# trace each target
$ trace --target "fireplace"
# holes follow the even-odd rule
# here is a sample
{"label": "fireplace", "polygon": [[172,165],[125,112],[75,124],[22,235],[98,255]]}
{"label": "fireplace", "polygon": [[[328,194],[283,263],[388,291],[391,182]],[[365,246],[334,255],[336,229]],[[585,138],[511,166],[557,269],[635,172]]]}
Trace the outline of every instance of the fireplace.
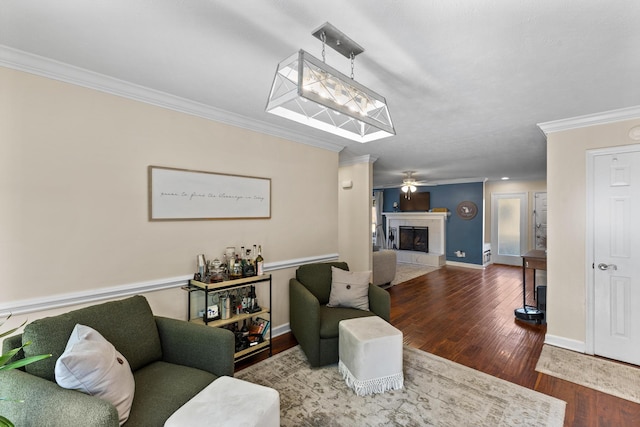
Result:
{"label": "fireplace", "polygon": [[404,250],[422,252],[429,253],[428,236],[428,227],[415,227],[399,226],[399,249]]}

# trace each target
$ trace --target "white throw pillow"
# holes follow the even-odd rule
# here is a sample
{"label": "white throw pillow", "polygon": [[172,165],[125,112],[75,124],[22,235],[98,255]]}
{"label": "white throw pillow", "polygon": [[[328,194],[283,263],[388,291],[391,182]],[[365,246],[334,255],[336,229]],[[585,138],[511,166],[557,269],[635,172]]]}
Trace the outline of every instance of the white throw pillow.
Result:
{"label": "white throw pillow", "polygon": [[128,419],[134,395],[135,385],[134,378],[128,362],[121,353],[97,331],[87,326],[76,324],[64,352],[56,362],[55,369],[56,382],[63,388],[77,390],[90,395],[99,397],[108,401],[116,407],[121,425]]}
{"label": "white throw pillow", "polygon": [[346,271],[332,266],[332,281],[328,307],[346,307],[359,309],[369,311],[369,299],[368,294],[371,271],[356,272]]}

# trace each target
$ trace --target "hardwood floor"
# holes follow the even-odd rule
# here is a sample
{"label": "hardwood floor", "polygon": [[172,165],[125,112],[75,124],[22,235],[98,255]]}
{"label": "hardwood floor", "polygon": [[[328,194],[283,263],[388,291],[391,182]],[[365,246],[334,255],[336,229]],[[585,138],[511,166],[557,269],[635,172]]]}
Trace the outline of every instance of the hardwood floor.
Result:
{"label": "hardwood floor", "polygon": [[[409,345],[517,384],[558,398],[567,402],[565,426],[589,427],[594,426],[640,426],[640,405],[536,372],[535,366],[541,351],[547,325],[534,325],[514,320],[513,310],[522,306],[522,268],[499,265],[492,265],[484,270],[448,266],[389,289],[391,297],[391,323],[403,332],[405,344]],[[289,332],[274,339],[274,353],[283,351],[298,344]],[[238,370],[265,358],[264,354],[236,365]],[[533,298],[529,295],[527,300],[531,305]]]}

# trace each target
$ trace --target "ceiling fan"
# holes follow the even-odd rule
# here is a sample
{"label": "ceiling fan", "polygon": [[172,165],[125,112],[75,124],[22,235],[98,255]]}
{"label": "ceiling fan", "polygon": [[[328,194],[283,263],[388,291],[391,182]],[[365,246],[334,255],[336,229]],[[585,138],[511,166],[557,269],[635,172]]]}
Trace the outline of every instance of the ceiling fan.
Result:
{"label": "ceiling fan", "polygon": [[[403,171],[402,173],[404,178],[403,179],[402,184],[384,184],[375,188],[381,189],[394,188],[400,188],[403,193],[408,197],[409,189],[411,189],[411,193],[417,192],[417,187],[428,186],[436,186],[440,183],[437,182],[424,180],[417,180],[413,177],[414,171]],[[407,187],[407,192],[401,189],[406,185]],[[411,188],[412,185],[415,188]]]}
{"label": "ceiling fan", "polygon": [[411,194],[416,192],[417,186],[426,185],[430,185],[429,183],[422,181],[417,181],[413,176],[414,171],[404,171],[405,176],[402,183],[401,190],[405,195],[405,198],[409,200],[411,199]]}

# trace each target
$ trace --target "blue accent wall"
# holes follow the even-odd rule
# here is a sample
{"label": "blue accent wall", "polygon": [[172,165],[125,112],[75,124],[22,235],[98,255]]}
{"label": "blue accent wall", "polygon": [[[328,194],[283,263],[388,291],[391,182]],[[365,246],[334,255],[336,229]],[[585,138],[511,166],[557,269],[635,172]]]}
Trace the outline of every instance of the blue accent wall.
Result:
{"label": "blue accent wall", "polygon": [[[418,187],[418,192],[430,192],[430,208],[447,208],[451,213],[446,222],[446,260],[482,265],[483,245],[484,241],[483,234],[483,183],[474,183],[441,185],[430,187]],[[464,220],[457,215],[456,210],[458,204],[463,201],[472,201],[478,208],[478,213],[472,220]],[[398,202],[403,195],[398,188],[384,190],[383,212],[394,212],[393,203]],[[466,257],[458,258],[454,253],[459,250],[466,253]]]}

